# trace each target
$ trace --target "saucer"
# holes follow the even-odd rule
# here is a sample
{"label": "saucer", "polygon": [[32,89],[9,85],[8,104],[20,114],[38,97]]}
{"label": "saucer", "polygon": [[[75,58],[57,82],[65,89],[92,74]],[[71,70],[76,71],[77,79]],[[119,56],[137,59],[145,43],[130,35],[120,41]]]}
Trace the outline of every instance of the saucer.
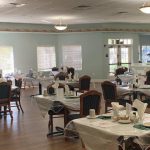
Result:
{"label": "saucer", "polygon": [[88,115],[87,117],[86,115],[86,118],[91,119],[96,119],[96,116],[92,117]]}
{"label": "saucer", "polygon": [[147,122],[143,123],[143,126],[148,127],[150,127],[150,122]]}
{"label": "saucer", "polygon": [[127,124],[131,123],[131,120],[119,120],[118,122],[123,124]]}

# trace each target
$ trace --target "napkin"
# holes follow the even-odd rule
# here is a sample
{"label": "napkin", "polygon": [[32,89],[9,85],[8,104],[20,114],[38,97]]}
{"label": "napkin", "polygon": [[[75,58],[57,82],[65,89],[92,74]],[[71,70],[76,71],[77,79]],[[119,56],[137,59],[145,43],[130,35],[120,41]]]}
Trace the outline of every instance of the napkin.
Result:
{"label": "napkin", "polygon": [[68,95],[69,93],[69,86],[67,85],[65,85],[65,94]]}
{"label": "napkin", "polygon": [[144,113],[148,104],[147,103],[143,103],[143,102],[137,99],[135,99],[133,103],[133,107],[137,109],[139,117],[140,123],[143,119]]}
{"label": "napkin", "polygon": [[120,106],[118,102],[113,102],[111,103],[114,114],[114,116],[118,116],[119,114],[119,110],[123,109],[125,107],[121,105]]}
{"label": "napkin", "polygon": [[79,78],[78,74],[76,73],[75,72],[74,79],[75,80],[77,81]]}
{"label": "napkin", "polygon": [[72,74],[71,71],[68,75],[70,81],[72,78],[71,79]]}
{"label": "napkin", "polygon": [[129,116],[130,116],[130,115],[132,108],[131,104],[127,103],[126,104],[126,115]]}

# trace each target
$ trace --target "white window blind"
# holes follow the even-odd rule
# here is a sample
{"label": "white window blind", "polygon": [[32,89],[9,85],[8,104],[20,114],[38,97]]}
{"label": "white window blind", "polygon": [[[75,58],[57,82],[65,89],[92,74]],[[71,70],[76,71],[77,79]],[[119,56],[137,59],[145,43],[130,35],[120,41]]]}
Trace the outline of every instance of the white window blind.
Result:
{"label": "white window blind", "polygon": [[38,71],[49,69],[56,66],[56,60],[55,47],[37,47],[37,61]]}
{"label": "white window blind", "polygon": [[5,74],[10,74],[14,72],[14,60],[13,51],[13,47],[9,46],[0,46],[0,68],[2,71],[3,76],[7,75]]}
{"label": "white window blind", "polygon": [[74,70],[82,70],[82,49],[81,45],[69,45],[61,47],[63,48],[63,64],[64,66],[73,67],[76,69]]}

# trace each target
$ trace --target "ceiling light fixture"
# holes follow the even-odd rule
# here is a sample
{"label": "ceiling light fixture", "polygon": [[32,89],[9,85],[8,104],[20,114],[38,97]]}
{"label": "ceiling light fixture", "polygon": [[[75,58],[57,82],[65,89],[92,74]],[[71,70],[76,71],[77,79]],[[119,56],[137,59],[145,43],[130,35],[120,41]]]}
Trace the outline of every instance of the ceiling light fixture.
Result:
{"label": "ceiling light fixture", "polygon": [[146,2],[142,5],[144,6],[142,6],[138,9],[144,13],[149,14],[150,14],[150,1],[149,3],[147,2]]}
{"label": "ceiling light fixture", "polygon": [[59,22],[60,23],[54,26],[55,28],[56,29],[61,31],[67,29],[67,25],[62,24],[62,19],[60,18]]}

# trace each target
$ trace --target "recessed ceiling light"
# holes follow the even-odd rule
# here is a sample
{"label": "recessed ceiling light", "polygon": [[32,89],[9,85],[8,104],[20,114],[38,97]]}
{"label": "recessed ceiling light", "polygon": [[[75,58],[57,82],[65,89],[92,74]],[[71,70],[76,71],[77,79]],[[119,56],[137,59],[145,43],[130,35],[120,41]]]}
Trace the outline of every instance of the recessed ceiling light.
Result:
{"label": "recessed ceiling light", "polygon": [[16,7],[22,7],[28,4],[22,3],[8,3]]}
{"label": "recessed ceiling light", "polygon": [[80,5],[75,7],[72,9],[81,10],[85,10],[93,8],[89,5]]}
{"label": "recessed ceiling light", "polygon": [[117,12],[117,14],[128,14],[128,12],[124,11],[119,11],[121,12]]}

